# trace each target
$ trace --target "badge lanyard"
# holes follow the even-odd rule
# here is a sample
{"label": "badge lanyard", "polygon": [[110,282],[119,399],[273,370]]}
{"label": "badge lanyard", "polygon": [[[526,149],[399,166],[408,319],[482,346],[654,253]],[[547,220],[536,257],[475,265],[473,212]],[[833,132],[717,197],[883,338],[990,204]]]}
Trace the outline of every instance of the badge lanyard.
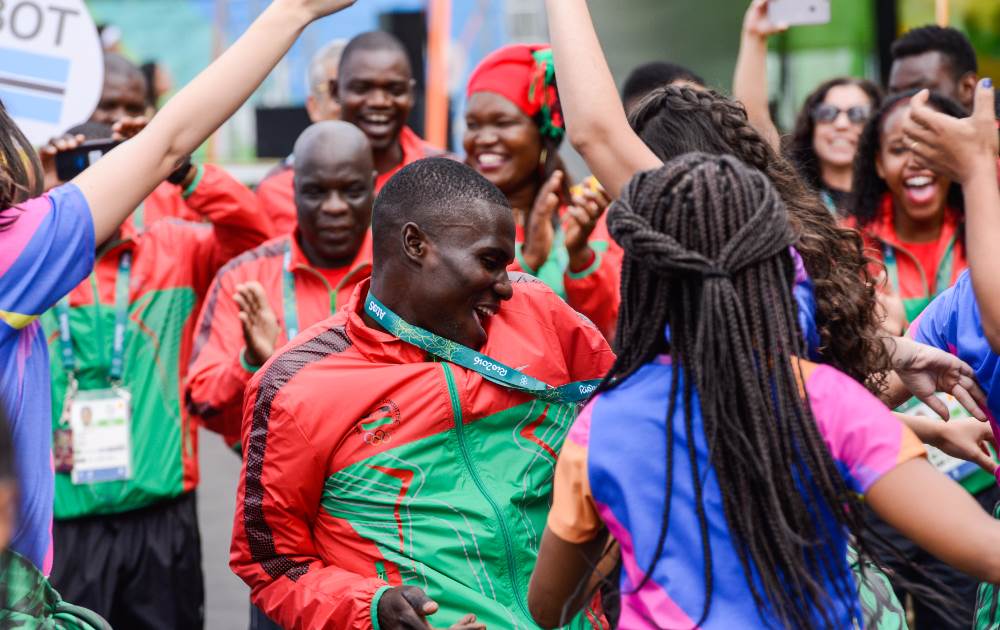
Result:
{"label": "badge lanyard", "polygon": [[365,311],[375,319],[391,334],[439,358],[476,372],[495,384],[526,393],[546,401],[556,403],[575,403],[587,400],[599,384],[601,380],[590,380],[571,383],[558,387],[554,387],[471,349],[404,321],[369,292],[365,302]]}
{"label": "badge lanyard", "polygon": [[[133,253],[125,251],[121,256],[116,277],[115,290],[115,323],[112,342],[111,364],[108,377],[112,384],[120,383],[123,374],[126,328],[128,315],[129,293],[129,280]],[[70,320],[69,298],[65,297],[56,306],[59,324],[62,361],[64,369],[74,382],[77,364],[73,347]],[[99,295],[95,295],[95,306],[99,306]]]}
{"label": "badge lanyard", "polygon": [[285,250],[283,265],[283,281],[282,285],[284,314],[287,338],[291,340],[297,336],[299,331],[295,278],[291,268],[291,245],[290,241]]}

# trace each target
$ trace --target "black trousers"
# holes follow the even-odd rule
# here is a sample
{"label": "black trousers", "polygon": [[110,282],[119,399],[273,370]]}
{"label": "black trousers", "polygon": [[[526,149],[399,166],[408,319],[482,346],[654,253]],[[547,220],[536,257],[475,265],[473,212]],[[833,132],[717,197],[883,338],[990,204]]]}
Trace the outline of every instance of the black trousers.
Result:
{"label": "black trousers", "polygon": [[204,618],[204,586],[195,493],[191,492],[178,498],[127,513],[59,521],[54,522],[54,564],[50,580],[66,601],[91,609],[106,618],[112,627],[133,630],[201,630]]}
{"label": "black trousers", "polygon": [[[938,584],[944,584],[952,590],[957,599],[952,602],[953,611],[938,611],[915,594],[913,598],[915,623],[911,630],[968,630],[972,625],[979,581],[935,558],[869,511],[869,525],[876,531],[892,541],[908,560],[922,568],[930,579],[925,578],[888,552],[881,554],[878,558],[880,564],[891,570],[888,576],[899,599],[902,603],[908,591],[899,583],[899,577],[905,578],[908,582],[939,591]],[[973,496],[989,513],[1000,498],[1000,489],[996,484]]]}

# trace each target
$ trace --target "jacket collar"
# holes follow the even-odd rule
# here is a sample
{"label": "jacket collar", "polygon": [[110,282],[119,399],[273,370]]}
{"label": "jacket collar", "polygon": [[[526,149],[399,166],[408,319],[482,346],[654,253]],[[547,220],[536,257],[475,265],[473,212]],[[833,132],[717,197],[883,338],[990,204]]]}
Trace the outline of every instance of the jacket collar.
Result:
{"label": "jacket collar", "polygon": [[370,288],[370,278],[366,278],[356,286],[348,303],[341,312],[346,319],[345,327],[349,338],[357,351],[361,353],[369,362],[381,364],[406,364],[427,362],[428,358],[426,352],[386,332],[368,326],[363,318],[364,303]]}
{"label": "jacket collar", "polygon": [[[286,270],[306,269],[311,270],[318,269],[310,263],[299,243],[299,230],[297,226],[295,230],[288,238],[291,249],[289,264]],[[365,237],[357,253],[349,265],[348,276],[364,268],[370,268],[372,263],[372,235],[370,227],[366,232]]]}
{"label": "jacket collar", "polygon": [[[894,202],[890,193],[885,193],[882,198],[877,219],[866,227],[866,231],[871,237],[895,248],[905,249],[905,244],[899,239],[894,222]],[[956,234],[960,224],[957,211],[948,206],[945,211],[939,242],[949,242]]]}

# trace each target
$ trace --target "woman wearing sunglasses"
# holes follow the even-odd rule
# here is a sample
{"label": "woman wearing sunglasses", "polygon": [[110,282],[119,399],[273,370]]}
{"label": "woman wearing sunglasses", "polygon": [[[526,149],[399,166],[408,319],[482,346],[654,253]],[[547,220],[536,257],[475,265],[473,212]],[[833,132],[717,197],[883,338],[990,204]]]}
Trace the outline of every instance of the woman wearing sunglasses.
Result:
{"label": "woman wearing sunglasses", "polygon": [[[798,117],[792,134],[785,144],[785,152],[808,183],[818,191],[829,210],[842,215],[847,214],[852,182],[853,163],[862,129],[874,110],[878,109],[881,99],[880,89],[870,81],[840,76],[823,83],[807,97]],[[767,37],[785,30],[785,26],[770,23],[767,12],[768,0],[754,0],[745,16],[739,57],[734,78],[733,97],[745,105],[751,124],[779,151],[781,143],[778,132],[771,118],[768,103],[766,68]]]}

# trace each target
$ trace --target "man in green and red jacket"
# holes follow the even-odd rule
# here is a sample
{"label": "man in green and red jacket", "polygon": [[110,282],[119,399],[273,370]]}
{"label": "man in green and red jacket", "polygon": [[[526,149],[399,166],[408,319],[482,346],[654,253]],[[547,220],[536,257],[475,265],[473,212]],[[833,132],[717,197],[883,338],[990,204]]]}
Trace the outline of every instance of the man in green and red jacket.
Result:
{"label": "man in green and red jacket", "polygon": [[293,232],[273,239],[227,263],[217,274],[199,316],[185,397],[188,409],[206,428],[221,433],[229,446],[239,446],[244,392],[252,374],[282,346],[301,331],[326,318],[348,302],[355,286],[371,273],[371,220],[375,174],[371,148],[367,137],[354,125],[339,121],[324,121],[308,127],[297,140],[294,153],[296,222]]}
{"label": "man in green and red jacket", "polygon": [[[197,429],[182,407],[182,389],[193,337],[194,317],[217,269],[228,260],[268,238],[269,223],[259,209],[255,196],[221,169],[210,165],[191,165],[177,187],[187,206],[206,220],[203,224],[163,218],[139,233],[128,223],[110,241],[100,245],[94,273],[42,319],[51,354],[54,452],[56,475],[53,584],[70,600],[100,613],[116,628],[199,628],[202,623],[203,594],[200,551],[194,492],[198,482]],[[103,413],[108,407],[130,409],[130,415]]]}
{"label": "man in green and red jacket", "polygon": [[[556,457],[581,402],[590,395],[615,358],[599,330],[538,280],[506,269],[515,256],[513,215],[504,194],[470,167],[436,157],[405,166],[381,191],[373,211],[373,272],[338,313],[304,331],[270,359],[250,381],[244,404],[243,440],[244,456],[230,565],[251,586],[253,602],[284,629],[424,628],[428,614],[435,628],[536,628],[526,604],[527,587],[547,513]],[[596,601],[566,626],[575,630],[608,627]]]}

